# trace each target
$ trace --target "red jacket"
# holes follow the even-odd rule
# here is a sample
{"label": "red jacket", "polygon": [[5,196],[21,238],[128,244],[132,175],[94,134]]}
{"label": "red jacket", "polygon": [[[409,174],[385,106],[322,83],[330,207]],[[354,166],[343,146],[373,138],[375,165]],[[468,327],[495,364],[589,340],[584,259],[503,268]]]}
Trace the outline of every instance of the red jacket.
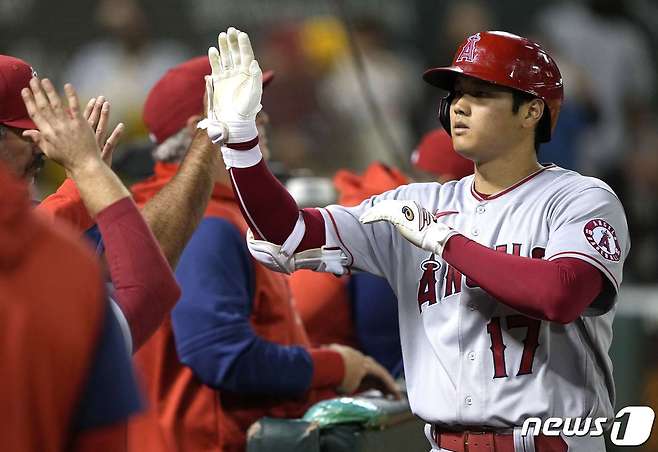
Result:
{"label": "red jacket", "polygon": [[4,451],[25,452],[44,452],[70,450],[122,450],[125,442],[125,424],[118,419],[109,427],[78,432],[73,428],[96,353],[105,317],[106,307],[100,269],[92,252],[67,227],[54,225],[30,208],[26,184],[12,178],[4,169],[0,167],[0,187],[4,198],[0,206],[0,326],[0,373],[2,381],[0,385],[0,449]]}
{"label": "red jacket", "polygon": [[[331,390],[310,390],[302,400],[286,401],[279,399],[224,393],[203,385],[190,370],[182,365],[177,357],[171,323],[169,318],[135,356],[135,364],[143,379],[147,399],[151,406],[150,412],[130,425],[129,440],[131,451],[240,451],[245,449],[246,431],[251,424],[263,416],[282,417],[299,417],[316,401],[336,395]],[[305,331],[292,305],[286,276],[271,271],[254,261],[256,278],[251,321],[254,331],[263,338],[284,345],[310,345]],[[217,183],[204,216],[224,218],[246,235],[247,228],[231,188]],[[132,187],[136,203],[142,204],[155,195],[176,173],[178,165],[158,163],[155,168],[155,176]],[[159,427],[155,430],[147,418],[157,419]],[[343,378],[341,368],[339,378]]]}

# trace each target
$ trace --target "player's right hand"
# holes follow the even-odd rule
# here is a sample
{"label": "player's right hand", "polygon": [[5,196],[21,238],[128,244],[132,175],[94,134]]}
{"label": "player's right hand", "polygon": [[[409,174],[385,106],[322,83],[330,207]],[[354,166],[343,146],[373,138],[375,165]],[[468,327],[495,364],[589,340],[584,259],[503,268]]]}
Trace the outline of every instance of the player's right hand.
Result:
{"label": "player's right hand", "polygon": [[416,246],[441,256],[445,245],[448,239],[458,232],[440,222],[427,210],[414,201],[396,200],[382,200],[369,209],[360,217],[359,221],[364,224],[369,224],[382,221],[386,221],[392,224],[404,238]]}
{"label": "player's right hand", "polygon": [[225,138],[218,135],[222,133],[221,125],[225,125],[228,130],[228,144],[243,143],[252,140],[258,135],[255,123],[256,114],[261,110],[262,84],[262,72],[255,58],[248,34],[231,27],[218,35],[218,48],[210,47],[208,53],[212,74],[206,78],[207,92],[207,121],[201,126],[207,126],[210,138],[216,143]]}
{"label": "player's right hand", "polygon": [[381,384],[375,385],[385,393],[391,394],[397,399],[401,398],[400,390],[394,379],[387,370],[373,359],[350,347],[338,344],[330,344],[328,348],[339,353],[342,357],[345,369],[345,374],[341,385],[337,388],[338,392],[346,394],[351,394],[357,391],[364,383],[365,379],[376,380]]}
{"label": "player's right hand", "polygon": [[101,152],[101,158],[107,165],[111,167],[113,153],[116,148],[125,129],[124,123],[118,123],[108,138],[107,136],[111,106],[104,96],[90,99],[83,113],[83,116],[95,132],[97,144]]}

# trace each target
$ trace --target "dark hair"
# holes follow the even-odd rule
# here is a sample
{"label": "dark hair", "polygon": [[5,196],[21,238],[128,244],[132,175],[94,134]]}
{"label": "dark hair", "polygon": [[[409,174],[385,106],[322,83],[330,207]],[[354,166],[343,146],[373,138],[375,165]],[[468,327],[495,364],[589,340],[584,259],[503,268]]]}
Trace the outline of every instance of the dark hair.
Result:
{"label": "dark hair", "polygon": [[[542,141],[540,137],[548,137],[550,133],[550,112],[545,104],[544,112],[535,130],[534,143],[535,151],[538,153]],[[517,90],[512,90],[513,99],[512,112],[517,114],[521,105],[539,97],[534,96],[534,95]]]}

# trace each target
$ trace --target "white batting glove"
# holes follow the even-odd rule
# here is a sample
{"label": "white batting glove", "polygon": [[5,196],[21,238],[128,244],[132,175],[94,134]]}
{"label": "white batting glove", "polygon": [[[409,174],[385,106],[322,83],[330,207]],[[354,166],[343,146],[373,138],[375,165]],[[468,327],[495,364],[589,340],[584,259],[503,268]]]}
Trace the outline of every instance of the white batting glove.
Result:
{"label": "white batting glove", "polygon": [[360,217],[360,222],[366,224],[382,221],[387,221],[396,227],[403,237],[416,246],[441,256],[445,245],[449,238],[459,233],[446,225],[436,220],[433,214],[414,201],[384,200],[372,207]]}
{"label": "white batting glove", "polygon": [[[225,32],[220,33],[218,37],[218,49],[214,47],[209,48],[208,54],[212,72],[206,79],[208,98],[207,120],[202,121],[200,128],[205,128],[214,144],[227,138],[226,147],[241,150],[251,149],[256,146],[258,134],[255,122],[256,115],[261,110],[262,84],[262,72],[255,58],[248,35],[232,27]],[[222,135],[227,131],[228,137]]]}

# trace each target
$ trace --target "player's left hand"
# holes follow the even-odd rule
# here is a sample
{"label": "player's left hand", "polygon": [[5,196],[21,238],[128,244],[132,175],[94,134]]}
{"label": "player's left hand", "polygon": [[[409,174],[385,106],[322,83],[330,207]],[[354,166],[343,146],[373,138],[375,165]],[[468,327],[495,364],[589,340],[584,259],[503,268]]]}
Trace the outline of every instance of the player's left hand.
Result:
{"label": "player's left hand", "polygon": [[255,58],[249,38],[247,34],[232,27],[225,32],[220,33],[218,37],[218,48],[211,47],[208,52],[209,60],[212,71],[211,75],[206,77],[207,95],[207,119],[201,122],[199,126],[207,129],[211,140],[215,143],[225,139],[224,133],[228,130],[228,143],[243,143],[254,139],[258,134],[255,123],[256,114],[261,110],[262,84],[262,72]]}
{"label": "player's left hand", "polygon": [[441,256],[446,242],[450,238],[458,232],[435,219],[434,215],[414,201],[388,200],[383,200],[367,211],[360,218],[361,223],[368,224],[380,221],[387,221],[396,227],[399,233],[413,244],[423,249]]}
{"label": "player's left hand", "polygon": [[29,88],[24,88],[21,93],[29,115],[39,129],[23,131],[23,136],[30,137],[47,157],[62,165],[69,175],[73,175],[77,170],[101,163],[101,153],[98,146],[95,133],[81,112],[77,95],[73,87],[69,84],[65,85],[64,89],[68,103],[68,108],[62,100],[52,84],[48,79],[40,80],[36,78],[32,78],[29,83]]}

